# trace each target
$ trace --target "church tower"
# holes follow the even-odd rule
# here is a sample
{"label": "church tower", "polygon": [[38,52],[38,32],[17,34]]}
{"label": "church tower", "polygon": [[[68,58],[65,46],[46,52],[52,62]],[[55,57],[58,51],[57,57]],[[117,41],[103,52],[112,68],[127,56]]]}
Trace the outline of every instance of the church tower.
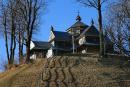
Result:
{"label": "church tower", "polygon": [[89,26],[87,25],[86,24],[82,22],[82,19],[80,15],[79,16],[79,11],[78,14],[76,17],[76,21],[71,27],[66,30],[67,32],[71,34],[75,34],[75,36],[79,36],[84,30],[85,29]]}

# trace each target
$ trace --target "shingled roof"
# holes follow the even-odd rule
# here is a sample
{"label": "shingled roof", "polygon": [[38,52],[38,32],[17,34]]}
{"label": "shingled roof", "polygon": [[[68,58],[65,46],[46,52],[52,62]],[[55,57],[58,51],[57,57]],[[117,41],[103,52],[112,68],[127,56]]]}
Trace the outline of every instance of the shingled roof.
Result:
{"label": "shingled roof", "polygon": [[34,43],[35,47],[32,49],[49,49],[51,46],[52,45],[48,42],[40,41],[31,41]]}
{"label": "shingled roof", "polygon": [[55,31],[53,31],[53,33],[55,37],[54,39],[56,40],[65,41],[70,41],[71,39],[71,35],[67,32]]}
{"label": "shingled roof", "polygon": [[77,21],[77,22],[70,27],[70,28],[83,27],[87,27],[89,26],[84,23],[80,21]]}
{"label": "shingled roof", "polygon": [[[83,37],[84,35],[87,36],[99,36],[99,32],[95,26],[93,25],[91,25],[91,26],[85,29],[77,39],[79,39]],[[112,42],[106,35],[104,38],[106,43],[108,44],[112,44]]]}
{"label": "shingled roof", "polygon": [[99,36],[99,32],[95,26],[93,25],[91,26],[90,26],[86,32],[86,35],[90,36],[89,35]]}
{"label": "shingled roof", "polygon": [[72,29],[73,28],[79,28],[77,27],[83,28],[87,28],[89,26],[87,25],[86,24],[82,22],[82,19],[78,13],[78,16],[76,18],[76,23],[75,23],[70,27],[67,29],[67,31]]}
{"label": "shingled roof", "polygon": [[85,35],[88,36],[99,36],[99,32],[94,25],[91,25],[91,26],[87,28],[83,31],[79,37],[80,38]]}

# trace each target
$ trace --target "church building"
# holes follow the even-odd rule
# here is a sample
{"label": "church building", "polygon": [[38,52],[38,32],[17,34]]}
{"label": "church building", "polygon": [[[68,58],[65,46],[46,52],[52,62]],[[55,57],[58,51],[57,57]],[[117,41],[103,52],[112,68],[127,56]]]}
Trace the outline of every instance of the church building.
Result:
{"label": "church building", "polygon": [[[81,18],[78,13],[78,16],[76,18],[76,22],[71,26],[67,29],[66,28],[66,32],[60,31],[56,31],[53,27],[52,25],[51,28],[49,39],[49,42],[44,43],[40,42],[40,45],[43,45],[43,47],[40,48],[40,53],[41,52],[44,54],[42,55],[46,55],[47,58],[52,57],[56,55],[66,54],[73,53],[84,53],[82,54],[89,53],[99,53],[100,47],[100,41],[99,34],[99,30],[95,27],[93,19],[90,26],[84,23],[83,23]],[[104,35],[104,43],[105,51],[108,52],[113,52],[113,44],[109,38]],[[31,48],[32,54],[32,58],[34,55],[34,53],[38,53],[39,52],[38,50],[33,50],[33,48]],[[45,48],[44,44],[45,45],[47,46]]]}

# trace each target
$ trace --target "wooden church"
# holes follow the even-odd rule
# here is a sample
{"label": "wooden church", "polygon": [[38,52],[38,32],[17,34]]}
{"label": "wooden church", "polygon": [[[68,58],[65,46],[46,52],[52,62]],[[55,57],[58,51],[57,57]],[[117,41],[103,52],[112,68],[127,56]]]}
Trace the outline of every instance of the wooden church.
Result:
{"label": "wooden church", "polygon": [[[32,41],[31,46],[31,52],[32,52],[31,56],[33,59],[34,55],[36,59],[41,53],[45,58],[45,54],[47,58],[51,57],[55,55],[59,55],[69,53],[84,53],[82,54],[89,53],[99,53],[100,48],[100,44],[99,31],[94,25],[94,21],[92,19],[91,25],[89,26],[82,22],[80,15],[79,14],[76,18],[76,23],[75,23],[70,27],[66,30],[66,32],[61,31],[57,31],[51,26],[50,36],[49,38],[49,42],[36,41]],[[105,51],[108,52],[113,52],[113,44],[109,38],[104,35],[104,43]],[[33,49],[35,48],[34,43],[39,47],[38,45],[41,45],[41,47],[37,49]],[[33,48],[32,46],[33,44]]]}

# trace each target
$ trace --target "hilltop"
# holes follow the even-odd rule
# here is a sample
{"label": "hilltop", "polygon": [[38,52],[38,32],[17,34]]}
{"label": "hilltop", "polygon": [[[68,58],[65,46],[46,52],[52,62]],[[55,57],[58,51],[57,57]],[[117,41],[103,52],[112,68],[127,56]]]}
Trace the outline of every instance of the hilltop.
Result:
{"label": "hilltop", "polygon": [[[50,59],[39,59],[34,62],[34,64],[28,64],[30,65],[25,64],[21,65],[15,69],[13,70],[9,70],[1,74],[0,75],[0,87],[130,87],[130,71],[129,67],[124,67],[117,65],[104,65],[98,61],[98,56],[97,54],[93,55],[95,54],[91,55],[81,56],[83,55],[77,56],[56,56]],[[110,61],[104,61],[107,62],[112,62]]]}

